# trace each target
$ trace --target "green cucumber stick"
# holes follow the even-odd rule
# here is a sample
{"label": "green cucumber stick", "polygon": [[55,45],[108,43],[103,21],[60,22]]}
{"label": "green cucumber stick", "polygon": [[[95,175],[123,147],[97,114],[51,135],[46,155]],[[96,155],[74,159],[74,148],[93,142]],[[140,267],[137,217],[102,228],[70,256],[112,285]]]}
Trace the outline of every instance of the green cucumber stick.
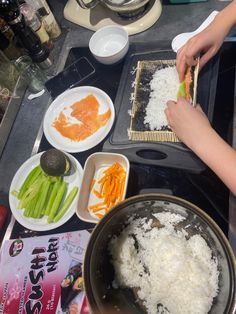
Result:
{"label": "green cucumber stick", "polygon": [[48,218],[48,223],[52,223],[56,215],[61,203],[63,198],[66,191],[67,185],[64,181],[62,181],[52,206],[50,210],[50,212]]}
{"label": "green cucumber stick", "polygon": [[53,185],[48,201],[46,205],[46,207],[44,215],[47,215],[48,216],[52,207],[58,191],[60,186],[61,186],[62,181],[59,180],[54,183],[53,184]]}
{"label": "green cucumber stick", "polygon": [[27,204],[24,211],[24,216],[27,217],[33,217],[31,216],[34,211],[34,209],[36,205],[39,195],[37,193]]}
{"label": "green cucumber stick", "polygon": [[40,174],[37,178],[32,184],[32,185],[27,188],[29,189],[26,189],[19,202],[18,207],[19,208],[25,208],[26,205],[30,200],[32,198],[38,193],[42,183],[45,181],[45,177]]}
{"label": "green cucumber stick", "polygon": [[21,200],[22,200],[27,197],[28,197],[29,194],[31,194],[31,192],[37,190],[39,186],[40,186],[42,182],[45,178],[41,172],[37,177],[38,178],[35,178],[34,182],[27,187],[26,188],[19,198]]}
{"label": "green cucumber stick", "polygon": [[40,175],[31,186],[31,187],[27,189],[23,196],[21,198],[19,202],[19,207],[21,208],[25,208],[28,203],[33,199],[38,192],[40,188],[43,181],[42,177]]}
{"label": "green cucumber stick", "polygon": [[45,201],[44,204],[41,214],[42,215],[44,216],[45,214],[48,203],[53,187],[54,184],[53,183],[50,179],[49,181],[49,186],[47,196]]}
{"label": "green cucumber stick", "polygon": [[61,208],[59,212],[57,214],[54,219],[54,222],[56,222],[60,220],[64,215],[74,199],[77,194],[78,190],[78,188],[76,185],[70,192],[63,203]]}
{"label": "green cucumber stick", "polygon": [[180,96],[185,98],[186,96],[186,86],[185,81],[182,81],[179,86],[179,88],[177,94],[177,98],[178,100],[178,96],[179,98]]}
{"label": "green cucumber stick", "polygon": [[22,199],[21,198],[29,186],[32,184],[42,171],[42,170],[39,164],[38,166],[37,166],[31,170],[31,171],[28,175],[20,188],[18,195],[18,199]]}
{"label": "green cucumber stick", "polygon": [[47,195],[50,184],[50,182],[51,181],[47,180],[42,183],[39,193],[39,197],[36,204],[34,211],[34,218],[40,218],[41,216],[41,212],[43,208]]}

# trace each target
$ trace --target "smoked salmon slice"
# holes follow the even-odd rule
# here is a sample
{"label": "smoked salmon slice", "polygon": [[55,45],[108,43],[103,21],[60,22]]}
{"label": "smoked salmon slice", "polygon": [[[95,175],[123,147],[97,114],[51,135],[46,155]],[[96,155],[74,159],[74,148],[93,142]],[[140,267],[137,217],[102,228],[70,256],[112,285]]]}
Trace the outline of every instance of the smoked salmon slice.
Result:
{"label": "smoked salmon slice", "polygon": [[111,112],[110,107],[104,114],[99,114],[99,109],[100,105],[98,101],[94,95],[88,95],[88,96],[75,103],[71,106],[72,111],[70,116],[78,120],[78,123],[73,123],[69,122],[69,118],[62,111],[56,118],[53,123],[53,126],[61,135],[74,141],[80,141],[84,140],[88,137],[95,133],[101,127],[106,125],[111,116]]}

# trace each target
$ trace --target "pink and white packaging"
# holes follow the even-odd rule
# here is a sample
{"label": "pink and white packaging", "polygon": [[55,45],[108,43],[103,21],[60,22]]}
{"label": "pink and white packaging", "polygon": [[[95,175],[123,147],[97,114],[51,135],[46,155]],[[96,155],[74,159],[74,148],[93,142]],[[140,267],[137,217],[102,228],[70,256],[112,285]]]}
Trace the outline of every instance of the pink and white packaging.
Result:
{"label": "pink and white packaging", "polygon": [[21,314],[61,314],[66,313],[81,314],[89,313],[87,308],[85,296],[81,286],[78,287],[76,283],[82,280],[82,265],[85,251],[90,235],[87,230],[80,231],[12,240],[8,240],[3,243],[0,255],[0,314],[11,314],[16,313]]}

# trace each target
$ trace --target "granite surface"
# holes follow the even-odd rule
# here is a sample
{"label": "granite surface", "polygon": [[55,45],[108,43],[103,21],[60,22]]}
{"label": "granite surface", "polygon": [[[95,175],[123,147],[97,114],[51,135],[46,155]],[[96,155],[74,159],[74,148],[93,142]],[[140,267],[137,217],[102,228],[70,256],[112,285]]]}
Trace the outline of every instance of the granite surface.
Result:
{"label": "granite surface", "polygon": [[[27,90],[25,96],[22,102],[17,117],[14,123],[6,145],[0,160],[0,197],[4,203],[7,197],[11,181],[15,173],[21,164],[29,158],[36,143],[37,134],[42,131],[41,125],[44,114],[50,102],[49,94],[46,92],[39,98],[32,100],[28,100],[29,93]],[[130,42],[140,42],[157,40],[170,40],[178,34],[183,32],[195,30],[209,14],[214,10],[220,10],[228,4],[228,2],[214,0],[210,0],[206,2],[173,5],[163,1],[163,6],[162,13],[158,21],[148,30],[138,34],[130,36]],[[67,0],[50,0],[49,2],[56,17],[63,30],[63,35],[55,42],[55,46],[51,56],[54,64],[48,75],[52,76],[59,72],[63,68],[69,49],[76,46],[86,46],[93,32],[70,22],[64,19],[63,14],[63,10]]]}

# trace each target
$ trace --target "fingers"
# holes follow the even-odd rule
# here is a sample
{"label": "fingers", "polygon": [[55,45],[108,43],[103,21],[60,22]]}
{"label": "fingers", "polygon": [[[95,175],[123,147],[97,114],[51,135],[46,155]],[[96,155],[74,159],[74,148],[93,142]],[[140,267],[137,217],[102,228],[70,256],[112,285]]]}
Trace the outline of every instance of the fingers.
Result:
{"label": "fingers", "polygon": [[184,79],[185,74],[187,66],[185,58],[185,46],[181,48],[177,51],[176,65],[177,71],[179,75],[179,80],[181,83]]}
{"label": "fingers", "polygon": [[186,62],[188,66],[195,66],[197,63],[197,59],[199,56],[202,48],[201,47],[199,44],[197,39],[193,37],[194,38],[190,39],[186,47],[185,56],[186,54]]}
{"label": "fingers", "polygon": [[188,52],[187,47],[183,47],[180,51],[177,52],[176,67],[179,75],[179,79],[181,83],[183,81],[185,77],[185,73],[188,66],[195,66],[197,63],[196,56],[191,53]]}
{"label": "fingers", "polygon": [[167,101],[167,108],[172,108],[172,107],[177,105],[180,104],[186,103],[189,104],[189,103],[184,97],[180,96],[179,95],[177,102],[172,100]]}
{"label": "fingers", "polygon": [[208,51],[204,53],[200,59],[199,64],[199,69],[201,69],[215,54],[217,50],[213,48],[209,49]]}
{"label": "fingers", "polygon": [[197,109],[195,110],[199,110],[198,111],[203,113],[203,111],[200,105],[201,104],[197,104],[195,108]]}
{"label": "fingers", "polygon": [[180,106],[181,108],[186,102],[188,106],[189,104],[183,97],[179,97],[177,102],[171,100],[167,101],[166,108],[164,111],[167,119],[168,125],[169,125],[172,130],[173,128],[173,118],[177,115],[179,115],[181,111],[181,110]]}
{"label": "fingers", "polygon": [[176,104],[176,102],[171,100],[170,100],[168,101],[167,102],[167,106],[168,108]]}
{"label": "fingers", "polygon": [[185,74],[187,66],[195,66],[197,63],[197,58],[200,54],[202,48],[200,44],[198,39],[194,36],[189,40],[187,42],[184,46],[177,51],[176,67],[179,75],[179,80],[183,82]]}

